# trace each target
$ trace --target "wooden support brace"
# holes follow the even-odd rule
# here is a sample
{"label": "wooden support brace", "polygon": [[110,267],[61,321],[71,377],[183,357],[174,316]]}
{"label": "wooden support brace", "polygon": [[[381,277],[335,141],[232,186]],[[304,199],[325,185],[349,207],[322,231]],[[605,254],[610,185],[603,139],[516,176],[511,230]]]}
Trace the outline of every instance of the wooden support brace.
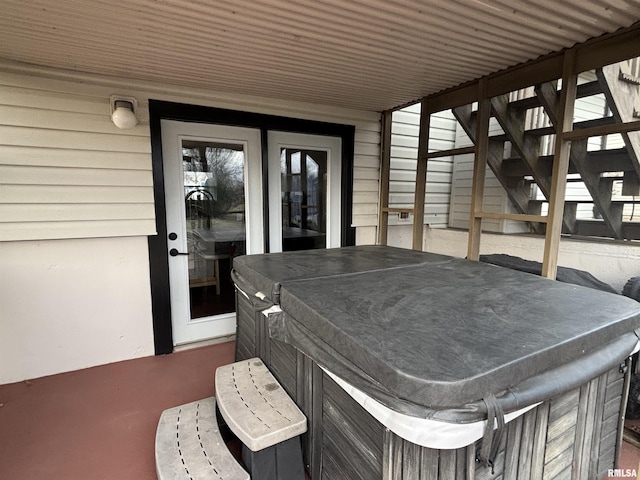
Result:
{"label": "wooden support brace", "polygon": [[475,136],[476,140],[476,153],[474,161],[474,166],[470,215],[467,259],[475,261],[479,260],[481,233],[482,227],[482,217],[476,215],[483,210],[484,187],[489,148],[489,122],[491,114],[491,101],[486,94],[486,80],[481,80],[479,84],[479,96],[478,112]]}
{"label": "wooden support brace", "polygon": [[566,178],[568,173],[571,142],[564,137],[564,133],[572,130],[573,124],[573,113],[576,95],[577,83],[577,75],[575,69],[575,51],[569,50],[564,55],[563,65],[562,88],[559,104],[555,151],[549,200],[549,210],[543,257],[542,276],[552,279],[556,278],[558,262],[558,253],[561,235],[564,210],[564,202],[566,186]]}
{"label": "wooden support brace", "polygon": [[379,245],[386,245],[388,240],[388,211],[390,188],[390,170],[392,123],[392,111],[385,111],[382,115],[382,139],[380,177],[380,209],[379,213],[378,242]]}
{"label": "wooden support brace", "polygon": [[423,98],[421,105],[421,110],[419,134],[419,140],[415,187],[413,229],[412,249],[422,251],[423,247],[424,215],[424,205],[425,199],[428,161],[427,156],[428,150],[430,123],[430,114],[427,110],[426,106],[426,102]]}

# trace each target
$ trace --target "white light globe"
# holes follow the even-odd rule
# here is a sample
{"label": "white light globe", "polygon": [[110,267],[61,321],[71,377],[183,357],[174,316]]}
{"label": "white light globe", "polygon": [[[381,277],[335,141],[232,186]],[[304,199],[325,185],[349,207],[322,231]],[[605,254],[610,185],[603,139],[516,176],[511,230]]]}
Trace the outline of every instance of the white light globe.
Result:
{"label": "white light globe", "polygon": [[112,121],[118,128],[123,129],[130,129],[134,127],[138,124],[138,120],[136,116],[133,111],[133,106],[130,102],[126,101],[116,101],[114,110],[112,114]]}

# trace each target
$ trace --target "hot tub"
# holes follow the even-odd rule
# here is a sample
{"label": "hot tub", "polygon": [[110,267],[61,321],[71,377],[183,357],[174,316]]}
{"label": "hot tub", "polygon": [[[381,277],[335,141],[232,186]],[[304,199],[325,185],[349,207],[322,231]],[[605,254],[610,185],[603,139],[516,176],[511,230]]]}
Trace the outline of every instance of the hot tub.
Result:
{"label": "hot tub", "polygon": [[313,479],[480,479],[603,478],[615,465],[621,441],[621,419],[628,387],[628,358],[639,342],[634,330],[640,327],[640,304],[625,297],[557,282],[501,267],[444,256],[377,245],[238,257],[233,262],[237,292],[236,360],[260,356],[306,415],[310,426],[302,444],[306,463]]}

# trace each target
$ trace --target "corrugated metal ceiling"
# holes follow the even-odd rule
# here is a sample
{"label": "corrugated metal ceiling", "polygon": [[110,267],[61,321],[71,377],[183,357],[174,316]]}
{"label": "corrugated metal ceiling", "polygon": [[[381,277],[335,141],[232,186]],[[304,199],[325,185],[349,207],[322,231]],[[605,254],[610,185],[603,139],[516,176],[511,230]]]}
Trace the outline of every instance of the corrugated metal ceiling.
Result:
{"label": "corrugated metal ceiling", "polygon": [[640,0],[295,0],[0,0],[0,58],[73,70],[261,96],[380,111],[572,45],[640,21]]}

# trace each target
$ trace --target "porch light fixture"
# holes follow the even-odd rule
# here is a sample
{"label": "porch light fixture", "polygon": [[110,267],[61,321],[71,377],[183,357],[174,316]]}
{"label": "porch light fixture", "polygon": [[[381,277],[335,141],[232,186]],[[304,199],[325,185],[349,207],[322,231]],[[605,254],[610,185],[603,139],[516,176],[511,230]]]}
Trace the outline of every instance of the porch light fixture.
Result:
{"label": "porch light fixture", "polygon": [[136,126],[139,122],[136,114],[137,112],[137,100],[132,97],[126,97],[114,95],[110,97],[111,113],[111,118],[116,127],[123,129],[130,129]]}

